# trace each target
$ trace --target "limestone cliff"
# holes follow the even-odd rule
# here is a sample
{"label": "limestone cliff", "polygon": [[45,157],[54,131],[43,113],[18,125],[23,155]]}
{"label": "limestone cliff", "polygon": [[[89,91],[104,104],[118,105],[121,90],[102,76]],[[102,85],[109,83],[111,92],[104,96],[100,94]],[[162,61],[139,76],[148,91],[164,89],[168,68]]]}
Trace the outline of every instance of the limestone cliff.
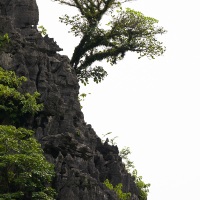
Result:
{"label": "limestone cliff", "polygon": [[44,110],[33,119],[25,122],[25,125],[35,130],[36,137],[41,144],[45,152],[47,159],[55,165],[56,177],[54,181],[54,186],[58,193],[58,200],[117,200],[117,196],[103,185],[103,181],[108,178],[114,186],[119,183],[123,183],[123,191],[132,193],[132,200],[138,200],[138,192],[133,179],[126,171],[119,155],[118,148],[102,142],[90,125],[85,123],[83,114],[81,111],[78,99],[79,88],[78,81],[74,72],[69,63],[68,57],[59,55],[57,52],[61,50],[53,40],[47,36],[43,38],[36,28],[39,17],[38,8],[35,0],[0,0],[0,34],[8,33],[11,40],[10,44],[0,53],[0,66],[9,70],[13,70],[20,76],[26,76],[29,80],[24,84],[23,89],[31,93],[36,90],[41,93],[41,101],[44,105]]}

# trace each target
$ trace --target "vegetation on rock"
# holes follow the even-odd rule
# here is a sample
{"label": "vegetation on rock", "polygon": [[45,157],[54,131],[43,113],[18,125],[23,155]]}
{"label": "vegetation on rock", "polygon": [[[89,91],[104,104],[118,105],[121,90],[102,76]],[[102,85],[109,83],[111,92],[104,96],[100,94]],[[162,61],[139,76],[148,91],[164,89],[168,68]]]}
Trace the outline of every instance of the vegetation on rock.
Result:
{"label": "vegetation on rock", "polygon": [[4,45],[10,41],[8,34],[6,34],[2,35],[4,36],[0,35],[0,47],[1,49]]}
{"label": "vegetation on rock", "polygon": [[[21,127],[15,128],[21,124],[20,122],[30,115],[32,116],[43,109],[43,104],[38,104],[37,99],[39,97],[39,93],[35,92],[34,94],[24,93],[21,87],[22,83],[27,79],[24,77],[17,77],[13,71],[7,71],[0,67],[0,199],[5,200],[28,200],[32,199],[51,200],[55,199],[55,191],[50,186],[54,173],[54,166],[47,161],[41,146],[33,136],[34,132]],[[6,35],[0,38],[0,47],[2,47],[5,42],[9,40],[7,33]]]}
{"label": "vegetation on rock", "polygon": [[40,144],[36,140],[33,136],[33,131],[22,128],[17,128],[13,126],[4,125],[0,125],[0,199],[8,200],[13,199],[19,200],[24,199],[28,200],[30,199],[53,200],[54,198],[55,192],[49,185],[54,174],[54,169],[53,165],[47,162],[45,158]]}
{"label": "vegetation on rock", "polygon": [[131,154],[130,148],[128,147],[124,147],[120,152],[120,157],[122,158],[126,168],[129,173],[131,173],[135,180],[135,182],[139,192],[139,200],[147,200],[147,198],[149,191],[150,184],[149,183],[145,183],[142,179],[142,176],[138,176],[137,170],[136,170],[134,165],[132,161],[130,160],[128,156]]}
{"label": "vegetation on rock", "polygon": [[110,183],[108,179],[107,179],[104,181],[104,185],[110,190],[114,191],[117,195],[117,197],[121,200],[129,200],[131,196],[131,193],[124,193],[122,190],[123,185],[120,183],[115,186],[115,187]]}
{"label": "vegetation on rock", "polygon": [[148,182],[147,184],[143,182],[145,181],[142,180],[142,176],[138,176],[137,171],[135,168],[132,173],[132,175],[135,179],[135,182],[139,191],[139,200],[147,200],[147,198],[149,191],[150,184]]}
{"label": "vegetation on rock", "polygon": [[38,26],[38,29],[42,36],[48,35],[47,34],[47,30],[43,25],[39,25],[41,26]]}
{"label": "vegetation on rock", "polygon": [[21,86],[24,81],[26,81],[26,77],[22,77],[18,78],[14,72],[5,70],[4,69],[0,67],[0,123],[2,124],[6,124],[19,125],[22,120],[27,117],[31,115],[33,115],[39,111],[43,108],[43,105],[37,103],[37,100],[40,95],[38,92],[33,93],[35,94],[25,93],[23,93],[19,90],[21,90]]}
{"label": "vegetation on rock", "polygon": [[[149,187],[152,186],[148,183],[146,183],[142,180],[142,176],[138,176],[138,173],[136,169],[135,168],[133,161],[132,162],[129,158],[130,153],[131,155],[131,151],[129,147],[125,147],[120,150],[119,155],[122,159],[126,169],[134,178],[136,185],[138,189],[139,195],[139,200],[147,200],[148,195],[149,191]],[[114,190],[114,188],[112,184],[106,179],[104,183],[109,189]],[[116,142],[113,141],[117,138],[115,136],[114,138],[110,138],[106,140],[112,145],[116,145]],[[118,188],[118,190],[121,186],[122,189],[122,185],[117,185],[115,191]],[[110,132],[106,134],[105,133],[104,137],[109,135],[113,132]],[[125,194],[130,194],[128,193],[124,193],[125,199],[128,198]]]}

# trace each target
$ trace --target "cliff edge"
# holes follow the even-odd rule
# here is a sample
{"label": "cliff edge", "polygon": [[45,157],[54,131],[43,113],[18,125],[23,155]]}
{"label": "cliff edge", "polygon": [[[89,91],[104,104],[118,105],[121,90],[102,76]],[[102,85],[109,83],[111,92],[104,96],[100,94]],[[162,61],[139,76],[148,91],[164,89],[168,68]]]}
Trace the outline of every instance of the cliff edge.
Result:
{"label": "cliff edge", "polygon": [[120,156],[117,146],[112,146],[107,143],[103,143],[89,124],[84,121],[84,116],[81,110],[79,100],[78,102],[79,86],[78,81],[75,73],[69,63],[69,58],[58,54],[57,52],[61,51],[60,47],[48,36],[42,37],[37,28],[39,17],[39,11],[35,0],[0,0],[0,35],[8,33],[11,41],[5,49],[0,52],[0,65],[5,69],[14,71],[20,76],[25,76],[29,79],[23,86],[24,90],[31,93],[37,90],[41,95],[41,101],[44,105],[44,110],[32,119],[24,124],[35,131],[37,140],[42,144],[47,160],[55,165],[56,175],[53,186],[58,192],[58,200],[116,200],[118,199],[115,193],[109,190],[104,186],[103,182],[108,178],[113,185],[123,183],[123,192],[131,192],[132,195],[131,200],[138,200],[138,190],[132,177],[127,172]]}

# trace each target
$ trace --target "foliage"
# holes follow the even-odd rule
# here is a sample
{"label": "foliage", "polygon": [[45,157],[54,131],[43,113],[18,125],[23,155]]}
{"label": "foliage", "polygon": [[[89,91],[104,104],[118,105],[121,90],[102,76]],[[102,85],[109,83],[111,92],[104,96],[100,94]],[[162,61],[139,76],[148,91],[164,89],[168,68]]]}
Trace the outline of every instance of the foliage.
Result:
{"label": "foliage", "polygon": [[22,77],[18,78],[14,72],[5,70],[4,69],[0,67],[0,123],[5,124],[17,124],[19,123],[21,118],[26,117],[33,115],[39,111],[43,108],[43,104],[38,104],[37,101],[38,97],[40,96],[38,92],[36,92],[33,94],[20,92],[21,86],[24,81],[26,81],[26,77]]}
{"label": "foliage", "polygon": [[[113,137],[109,139],[107,138],[106,140],[102,140],[102,142],[108,141],[110,144],[114,146],[118,144],[115,142],[116,138],[118,138],[118,136],[114,136],[116,137]],[[109,133],[103,134],[103,137],[105,137],[113,133],[111,132],[107,132]]]}
{"label": "foliage", "polygon": [[5,200],[27,200],[32,199],[39,200],[53,200],[56,192],[49,185],[54,175],[53,165],[47,162],[43,154],[43,151],[40,145],[33,136],[33,131],[22,128],[17,128],[11,125],[19,125],[19,122],[24,120],[27,116],[32,116],[43,108],[42,104],[37,104],[37,98],[39,97],[39,93],[35,92],[34,94],[24,93],[21,87],[22,83],[27,79],[24,77],[18,78],[14,72],[5,70],[0,67],[0,140],[0,199]]}
{"label": "foliage", "polygon": [[[134,164],[129,158],[129,156],[131,153],[130,147],[124,147],[124,148],[120,150],[119,155],[122,159],[126,169],[128,173],[132,174],[132,177],[133,175],[137,187],[139,192],[139,200],[147,200],[147,198],[149,190],[150,185],[149,183],[147,184],[142,180],[142,176],[138,176],[137,170],[135,168]],[[115,145],[117,144],[113,141],[117,138],[115,137],[110,139],[107,138],[106,141],[110,142],[111,145]],[[113,188],[112,184],[109,183],[109,181],[105,181],[104,184],[106,183],[106,186],[111,190],[113,190]],[[113,133],[111,132],[107,132],[109,133],[104,134],[103,137],[107,136]],[[102,141],[105,142],[105,140]]]}
{"label": "foliage", "polygon": [[[80,94],[79,94],[78,98],[79,102],[81,102],[85,101],[85,97],[86,98],[88,94],[92,94],[90,93],[82,93]],[[84,106],[81,106],[81,110],[83,107]]]}
{"label": "foliage", "polygon": [[[139,58],[146,56],[150,58],[154,58],[163,54],[166,49],[162,46],[162,42],[157,41],[157,35],[160,35],[166,32],[163,28],[157,26],[158,20],[153,18],[144,16],[142,13],[129,8],[122,9],[122,3],[133,1],[134,0],[54,0],[66,5],[76,7],[80,13],[71,17],[67,14],[63,17],[60,17],[60,20],[67,25],[71,26],[70,32],[74,34],[74,36],[80,38],[80,43],[76,46],[71,60],[71,64],[75,69],[77,76],[82,83],[87,84],[89,78],[93,78],[94,82],[99,83],[107,76],[107,73],[103,67],[99,66],[92,66],[94,62],[105,60],[112,65],[116,64],[120,60],[124,58],[127,51],[139,53]],[[105,15],[111,20],[107,22],[104,17]]]}
{"label": "foliage", "polygon": [[52,188],[48,186],[54,174],[53,165],[47,162],[44,156],[42,151],[41,146],[33,137],[33,131],[27,130],[23,128],[19,128],[17,129],[13,126],[6,126],[0,125],[0,199],[28,199],[31,197],[36,200],[40,199],[43,200],[49,200],[54,199],[55,192]]}
{"label": "foliage", "polygon": [[47,35],[47,30],[44,26],[40,25],[41,26],[38,26],[39,31],[42,35],[43,36]]}
{"label": "foliage", "polygon": [[149,190],[150,184],[148,183],[149,184],[144,183],[143,179],[142,181],[142,176],[138,176],[137,174],[137,170],[136,169],[133,171],[133,175],[135,179],[135,182],[139,191],[139,200],[147,200],[147,198]]}
{"label": "foliage", "polygon": [[136,168],[135,167],[133,163],[128,157],[131,153],[130,148],[128,147],[124,147],[120,152],[119,154],[120,156],[123,160],[127,171],[130,173],[132,169]]}
{"label": "foliage", "polygon": [[120,200],[129,200],[131,196],[131,193],[123,193],[122,188],[122,184],[120,183],[114,187],[109,181],[107,178],[104,182],[104,184],[109,190],[113,190],[117,195]]}
{"label": "foliage", "polygon": [[5,44],[10,42],[10,40],[8,34],[7,33],[2,36],[0,34],[0,48],[2,48]]}
{"label": "foliage", "polygon": [[149,190],[150,184],[148,183],[149,184],[144,183],[143,179],[142,181],[142,176],[138,176],[137,171],[135,168],[134,164],[133,163],[128,157],[131,153],[130,149],[129,147],[125,147],[120,151],[120,155],[123,160],[125,164],[125,166],[128,172],[131,173],[131,169],[132,171],[132,176],[134,177],[136,185],[139,191],[139,200],[147,200],[147,198]]}

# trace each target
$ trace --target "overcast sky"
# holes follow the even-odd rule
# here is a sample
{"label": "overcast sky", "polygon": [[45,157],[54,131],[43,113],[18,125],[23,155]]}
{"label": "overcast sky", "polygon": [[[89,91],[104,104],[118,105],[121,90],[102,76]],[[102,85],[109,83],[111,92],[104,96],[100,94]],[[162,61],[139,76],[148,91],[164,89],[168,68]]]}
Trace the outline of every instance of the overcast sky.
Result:
{"label": "overcast sky", "polygon": [[[199,92],[200,82],[200,66],[199,53],[200,41],[199,37],[200,33],[199,22],[200,17],[199,6],[199,2],[195,0],[188,1],[184,0],[170,0],[166,1],[156,0],[137,0],[127,6],[159,20],[159,25],[163,26],[168,32],[161,37],[167,50],[164,56],[159,57],[154,60],[150,60],[145,58],[138,60],[136,54],[132,53],[128,54],[123,61],[112,67],[105,65],[109,75],[101,84],[91,84],[86,87],[81,86],[81,92],[90,93],[83,103],[83,110],[86,122],[91,124],[99,136],[112,131],[112,137],[119,136],[116,140],[119,147],[129,146],[132,151],[131,160],[133,160],[138,173],[143,176],[144,181],[151,184],[148,200],[194,200],[199,199],[200,183],[200,163],[199,159],[200,147],[199,143],[200,121],[200,96]],[[40,24],[46,28],[50,37],[54,37],[57,42],[64,50],[62,53],[71,57],[78,40],[68,34],[68,28],[59,22],[58,17],[68,12],[75,12],[71,9],[54,3],[50,0],[37,0],[40,11]]]}

